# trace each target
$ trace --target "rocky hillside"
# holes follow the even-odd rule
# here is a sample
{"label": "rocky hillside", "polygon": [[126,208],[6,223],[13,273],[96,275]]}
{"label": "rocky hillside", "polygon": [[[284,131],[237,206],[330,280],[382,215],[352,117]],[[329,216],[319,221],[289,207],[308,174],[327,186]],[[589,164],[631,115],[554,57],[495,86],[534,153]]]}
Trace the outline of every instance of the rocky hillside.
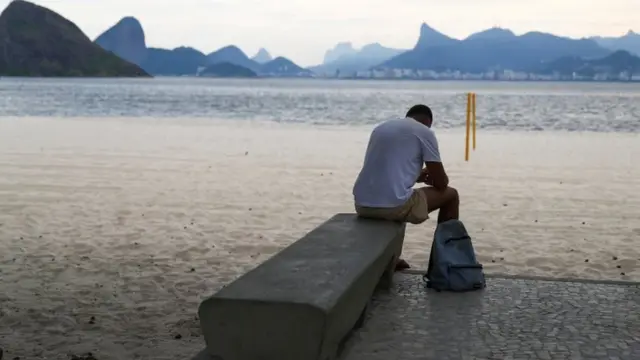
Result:
{"label": "rocky hillside", "polygon": [[94,44],[75,24],[49,9],[21,0],[11,2],[0,15],[0,75],[13,76],[103,76],[123,77],[148,76],[146,72],[136,65],[126,61]]}

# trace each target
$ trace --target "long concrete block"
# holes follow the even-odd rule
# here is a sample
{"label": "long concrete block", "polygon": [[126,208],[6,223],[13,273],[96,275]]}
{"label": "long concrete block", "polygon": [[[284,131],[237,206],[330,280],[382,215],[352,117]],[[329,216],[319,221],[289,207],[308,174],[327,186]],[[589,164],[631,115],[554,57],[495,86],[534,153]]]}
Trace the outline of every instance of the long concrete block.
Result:
{"label": "long concrete block", "polygon": [[338,357],[338,350],[342,342],[358,322],[381,279],[384,285],[390,285],[395,259],[399,256],[404,238],[405,225],[400,223],[363,219],[353,214],[338,214],[257,267],[242,276],[200,304],[199,313],[200,322],[210,358],[221,360],[330,360]]}

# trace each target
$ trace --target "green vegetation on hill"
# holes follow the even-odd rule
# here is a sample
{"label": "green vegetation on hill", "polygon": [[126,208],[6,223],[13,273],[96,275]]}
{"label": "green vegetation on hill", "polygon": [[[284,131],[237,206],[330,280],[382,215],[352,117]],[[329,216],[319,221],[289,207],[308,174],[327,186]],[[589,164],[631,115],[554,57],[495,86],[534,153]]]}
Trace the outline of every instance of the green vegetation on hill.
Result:
{"label": "green vegetation on hill", "polygon": [[126,61],[94,44],[75,24],[56,13],[43,7],[21,0],[15,0],[10,3],[0,15],[0,75],[11,76],[41,76],[45,77],[60,76],[130,77],[139,76],[150,76],[139,67]]}

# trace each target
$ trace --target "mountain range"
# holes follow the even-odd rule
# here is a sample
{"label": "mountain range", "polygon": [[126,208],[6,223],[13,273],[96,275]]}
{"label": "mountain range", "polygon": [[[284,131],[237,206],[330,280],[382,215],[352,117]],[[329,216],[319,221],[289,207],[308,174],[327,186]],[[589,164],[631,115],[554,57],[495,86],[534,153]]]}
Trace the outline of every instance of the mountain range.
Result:
{"label": "mountain range", "polygon": [[253,58],[249,58],[241,49],[233,45],[226,46],[206,55],[198,50],[187,47],[180,47],[173,49],[149,48],[146,44],[144,31],[140,22],[134,17],[125,17],[101,34],[95,39],[95,43],[107,50],[130,62],[137,64],[152,75],[179,76],[191,75],[214,76],[236,76],[240,77],[269,76],[285,77],[290,76],[311,76],[312,72],[299,66],[290,60],[283,57],[272,58],[266,49],[261,49]]}
{"label": "mountain range", "polygon": [[[235,45],[229,45],[206,55],[195,49],[183,47],[171,50],[146,47],[143,29],[139,21],[132,17],[126,17],[96,38],[95,43],[127,60],[137,64],[150,73],[156,75],[190,75],[219,73],[215,71],[207,71],[206,67],[224,63],[233,64],[249,70],[246,74],[254,73],[259,76],[347,76],[372,69],[401,69],[412,70],[457,71],[468,73],[507,70],[526,72],[548,71],[556,60],[570,57],[584,59],[605,58],[614,51],[623,49],[633,53],[640,48],[640,35],[631,32],[620,38],[593,38],[573,39],[540,32],[533,32],[517,35],[508,29],[496,27],[472,34],[464,39],[457,39],[442,33],[425,23],[421,24],[417,41],[412,49],[398,49],[386,47],[378,43],[368,44],[357,50],[350,42],[342,42],[326,52],[322,64],[305,69],[283,57],[274,58],[263,48],[251,58]],[[228,66],[222,68],[231,70],[237,68]]]}
{"label": "mountain range", "polygon": [[[326,52],[323,64],[309,68],[316,73],[323,75],[353,76],[357,73],[371,69],[388,70],[393,69],[447,71],[459,71],[467,73],[507,70],[536,73],[540,71],[548,72],[556,65],[564,64],[562,70],[567,66],[566,58],[590,60],[600,59],[605,62],[615,60],[608,56],[617,50],[623,50],[633,57],[640,54],[640,35],[631,31],[622,37],[612,38],[597,37],[578,39],[573,39],[540,32],[530,32],[518,36],[508,29],[496,27],[475,33],[463,39],[452,38],[423,23],[420,28],[418,39],[412,49],[404,50],[387,48],[377,44],[370,44],[357,51],[349,42],[340,43]],[[618,69],[616,64],[611,66],[597,67],[601,69]],[[563,62],[554,62],[562,58]]]}
{"label": "mountain range", "polygon": [[462,40],[450,38],[423,23],[417,44],[413,49],[396,56],[382,63],[378,67],[384,69],[410,69],[444,71],[448,70],[472,73],[478,73],[490,70],[500,70],[505,69],[517,71],[530,71],[542,63],[552,61],[565,56],[574,56],[588,58],[595,58],[607,56],[611,51],[597,44],[594,40],[586,39],[572,39],[539,32],[531,32],[518,36],[507,30],[498,28],[490,29],[470,36]]}
{"label": "mountain range", "polygon": [[458,39],[445,35],[425,23],[420,26],[418,39],[412,49],[396,49],[373,43],[357,49],[349,42],[340,43],[326,52],[323,64],[306,69],[283,57],[273,58],[266,49],[261,49],[251,58],[235,45],[229,45],[207,54],[193,48],[184,46],[171,49],[147,47],[143,26],[135,17],[124,17],[91,42],[75,24],[52,11],[22,0],[14,0],[6,7],[0,16],[0,75],[45,76],[134,76],[163,75],[242,76],[305,77],[321,75],[348,77],[353,74],[375,71],[376,75],[399,77],[440,78],[420,75],[436,73],[493,74],[516,72],[520,74],[570,74],[574,77],[597,73],[597,78],[617,73],[622,79],[629,74],[632,79],[640,79],[639,63],[640,35],[632,31],[620,37],[597,37],[574,39],[534,31],[518,36],[510,30],[496,27],[473,34],[464,39]]}
{"label": "mountain range", "polygon": [[[197,75],[214,74],[221,76],[220,71],[225,69],[237,74],[265,76],[337,76],[354,74],[371,69],[401,69],[412,70],[457,71],[468,73],[508,70],[526,72],[549,70],[556,60],[570,57],[584,59],[605,58],[614,51],[621,49],[634,53],[640,50],[640,35],[630,32],[621,38],[604,38],[600,37],[573,39],[540,32],[533,32],[517,35],[508,29],[496,27],[475,33],[464,39],[457,39],[446,35],[425,23],[421,24],[417,41],[412,49],[398,49],[386,47],[378,43],[368,44],[357,50],[350,42],[342,42],[326,52],[322,64],[305,69],[283,57],[273,58],[266,49],[262,48],[251,58],[235,45],[229,45],[208,54],[186,47],[171,49],[147,48],[144,31],[139,21],[133,17],[125,17],[95,39],[97,44],[126,60],[139,65],[152,75]],[[207,70],[211,66],[228,63],[236,66],[220,66]],[[237,66],[250,70],[237,72]]]}

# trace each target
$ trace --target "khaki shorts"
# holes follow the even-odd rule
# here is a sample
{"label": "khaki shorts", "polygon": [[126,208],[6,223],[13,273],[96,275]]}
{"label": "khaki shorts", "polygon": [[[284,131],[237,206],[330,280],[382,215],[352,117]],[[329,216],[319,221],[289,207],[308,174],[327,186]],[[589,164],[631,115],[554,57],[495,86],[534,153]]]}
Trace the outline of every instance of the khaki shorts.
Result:
{"label": "khaki shorts", "polygon": [[363,207],[356,205],[355,209],[357,214],[361,217],[394,221],[408,222],[414,224],[419,224],[425,221],[429,218],[428,204],[426,194],[422,191],[414,190],[412,195],[406,203],[400,206],[392,208],[381,208]]}

